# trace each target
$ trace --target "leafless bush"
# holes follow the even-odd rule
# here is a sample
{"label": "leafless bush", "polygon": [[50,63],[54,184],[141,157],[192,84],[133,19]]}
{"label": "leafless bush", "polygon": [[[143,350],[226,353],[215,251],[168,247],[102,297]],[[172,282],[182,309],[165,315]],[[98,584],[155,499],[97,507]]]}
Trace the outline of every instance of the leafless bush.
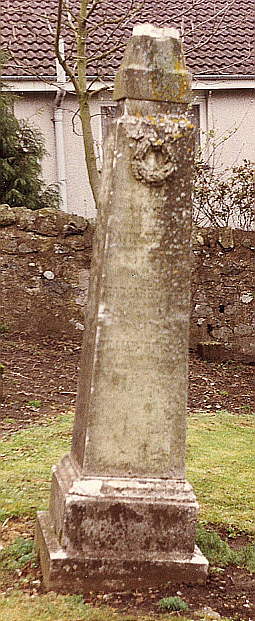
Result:
{"label": "leafless bush", "polygon": [[255,202],[254,165],[248,160],[244,159],[241,164],[226,169],[220,174],[205,161],[202,157],[198,157],[195,163],[195,171],[193,191],[193,218],[196,225],[201,226],[226,227],[240,228],[244,230],[250,230],[254,228],[255,222]]}

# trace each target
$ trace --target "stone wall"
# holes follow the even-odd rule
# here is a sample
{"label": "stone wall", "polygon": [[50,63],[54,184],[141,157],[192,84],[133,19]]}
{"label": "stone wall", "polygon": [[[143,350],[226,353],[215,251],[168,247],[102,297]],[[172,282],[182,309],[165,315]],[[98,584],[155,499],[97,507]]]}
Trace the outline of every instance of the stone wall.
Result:
{"label": "stone wall", "polygon": [[239,230],[206,228],[194,230],[193,235],[192,305],[191,316],[190,342],[193,347],[200,342],[204,343],[206,350],[210,344],[211,355],[207,352],[210,357],[218,359],[241,359],[248,362],[255,361],[255,341],[254,337],[255,321],[255,231],[247,232]]}
{"label": "stone wall", "polygon": [[[80,337],[84,326],[84,314],[83,309],[86,304],[93,233],[93,226],[83,218],[48,209],[33,211],[23,208],[12,208],[0,205],[0,259],[1,283],[0,326],[8,326],[11,333],[24,332],[33,335],[54,335],[62,337]],[[190,344],[193,349],[202,341],[204,347],[217,347],[217,358],[238,358],[249,361],[255,360],[254,328],[255,282],[255,232],[246,232],[238,230],[216,229],[194,229],[193,236],[192,288]]]}
{"label": "stone wall", "polygon": [[0,330],[4,331],[7,327],[10,333],[28,333],[32,335],[56,335],[66,338],[80,335],[84,327],[84,310],[87,294],[93,231],[93,226],[83,218],[51,209],[30,210],[22,207],[11,208],[3,204],[0,208],[0,262],[1,284]]}

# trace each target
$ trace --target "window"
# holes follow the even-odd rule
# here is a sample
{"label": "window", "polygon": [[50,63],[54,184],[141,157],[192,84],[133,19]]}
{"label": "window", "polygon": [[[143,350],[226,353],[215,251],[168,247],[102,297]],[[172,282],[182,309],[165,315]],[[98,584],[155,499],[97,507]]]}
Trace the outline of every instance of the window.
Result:
{"label": "window", "polygon": [[200,107],[198,104],[194,104],[188,111],[188,115],[192,123],[195,127],[195,151],[197,152],[201,145],[200,142]]}
{"label": "window", "polygon": [[116,104],[111,104],[107,105],[102,105],[101,108],[101,113],[102,135],[102,143],[104,144],[112,124],[112,120],[115,118],[116,112]]}

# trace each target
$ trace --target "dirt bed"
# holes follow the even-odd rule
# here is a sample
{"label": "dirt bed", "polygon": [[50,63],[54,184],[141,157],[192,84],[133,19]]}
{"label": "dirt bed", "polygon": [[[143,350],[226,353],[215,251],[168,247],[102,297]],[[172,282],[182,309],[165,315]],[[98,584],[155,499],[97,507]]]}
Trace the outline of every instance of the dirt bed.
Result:
{"label": "dirt bed", "polygon": [[1,420],[0,425],[0,432],[11,432],[25,427],[32,423],[39,422],[46,417],[51,417],[74,407],[76,395],[77,381],[80,352],[80,344],[76,342],[56,342],[49,338],[38,341],[30,340],[21,337],[16,339],[1,336],[1,345],[0,363],[4,364],[3,385],[3,401],[0,405]]}
{"label": "dirt bed", "polygon": [[[0,363],[5,365],[3,379],[4,389],[4,399],[0,406],[1,419],[0,424],[0,432],[10,432],[26,426],[41,419],[46,416],[50,416],[74,407],[75,402],[80,350],[80,344],[76,342],[58,342],[48,338],[39,341],[29,340],[22,336],[14,338],[13,336],[1,335],[1,344]],[[237,414],[255,412],[254,375],[254,366],[232,363],[213,363],[200,360],[195,354],[190,353],[190,373],[189,406],[190,411],[203,410],[212,411],[224,409]]]}
{"label": "dirt bed", "polygon": [[[217,621],[220,615],[234,621],[254,621],[255,600],[254,589],[254,577],[244,570],[233,567],[229,567],[220,573],[210,571],[206,585],[192,586],[182,584],[174,585],[163,585],[158,588],[140,589],[116,593],[92,593],[83,597],[86,603],[99,607],[107,605],[123,613],[138,615],[151,614],[156,617],[160,613],[159,602],[162,598],[179,595],[188,605],[189,609],[183,615],[198,621],[197,611],[203,611],[208,614],[206,620]],[[40,569],[28,567],[20,573],[20,580],[24,579],[21,588],[32,596],[44,593]],[[200,618],[206,618],[204,613]],[[166,619],[170,619],[168,613]],[[181,619],[182,615],[178,613]]]}

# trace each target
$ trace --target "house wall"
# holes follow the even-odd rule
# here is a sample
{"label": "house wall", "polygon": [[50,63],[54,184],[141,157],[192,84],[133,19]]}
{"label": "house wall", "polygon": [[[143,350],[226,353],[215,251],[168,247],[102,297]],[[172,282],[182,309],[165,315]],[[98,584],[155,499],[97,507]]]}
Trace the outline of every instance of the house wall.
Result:
{"label": "house wall", "polygon": [[[65,147],[66,180],[67,190],[68,212],[92,218],[96,215],[93,199],[88,180],[86,169],[84,165],[84,154],[79,120],[76,114],[77,108],[75,96],[71,94],[67,94],[63,102],[63,120]],[[56,148],[54,125],[53,118],[55,93],[25,93],[16,100],[15,105],[15,113],[18,119],[25,119],[41,130],[45,139],[45,146],[48,154],[43,158],[42,167],[43,177],[47,183],[57,183]],[[99,141],[100,121],[98,114],[100,111],[98,104],[92,104],[91,109],[93,116],[93,127],[96,144]]]}
{"label": "house wall", "polygon": [[[255,103],[254,90],[248,89],[231,89],[223,91],[212,91],[208,96],[208,130],[212,129],[215,130],[215,137],[216,143],[222,140],[222,144],[216,149],[216,164],[218,165],[222,162],[225,167],[236,165],[244,159],[255,161],[255,142],[254,131]],[[224,141],[224,137],[229,135],[228,139]]]}
{"label": "house wall", "polygon": [[[221,163],[226,167],[240,162],[245,158],[255,161],[254,119],[255,115],[255,104],[253,91],[249,89],[230,89],[195,93],[195,101],[199,101],[202,133],[214,129],[216,133],[216,142],[230,133],[230,137],[222,142],[221,146],[216,150],[216,162],[217,166]],[[63,103],[63,120],[64,128],[67,195],[68,202],[67,209],[69,213],[74,213],[88,217],[95,217],[96,213],[84,163],[84,155],[81,134],[77,112],[76,100],[74,94],[67,93]],[[49,183],[57,183],[56,152],[53,118],[53,114],[55,93],[35,92],[26,92],[15,102],[15,111],[18,117],[28,119],[41,129],[45,137],[48,154],[43,160],[43,173],[45,180]],[[98,156],[101,152],[102,138],[101,120],[100,116],[101,106],[107,104],[106,100],[93,98],[91,109],[94,134]],[[101,165],[99,158],[98,163],[99,170]]]}

